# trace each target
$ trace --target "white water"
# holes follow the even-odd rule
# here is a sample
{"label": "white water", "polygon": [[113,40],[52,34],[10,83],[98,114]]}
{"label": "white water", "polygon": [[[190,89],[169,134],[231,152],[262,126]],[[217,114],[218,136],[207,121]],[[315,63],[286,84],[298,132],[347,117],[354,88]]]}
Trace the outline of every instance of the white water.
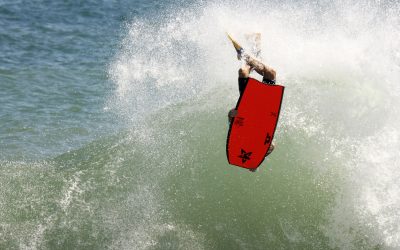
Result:
{"label": "white water", "polygon": [[[127,34],[120,51],[110,68],[110,75],[117,87],[115,97],[109,103],[127,121],[137,121],[138,117],[170,107],[179,106],[181,102],[190,103],[186,109],[187,117],[196,117],[197,109],[192,107],[199,96],[207,101],[199,109],[220,115],[219,110],[233,107],[238,95],[236,79],[237,64],[234,51],[225,34],[226,30],[242,42],[244,32],[262,32],[262,50],[264,61],[278,71],[278,82],[286,86],[283,109],[276,141],[282,155],[299,154],[290,167],[305,166],[299,162],[306,162],[314,173],[317,185],[333,184],[328,192],[334,193],[334,197],[325,210],[326,223],[320,229],[328,239],[330,247],[338,247],[342,249],[356,249],[360,246],[371,248],[377,246],[386,249],[400,249],[400,134],[399,108],[400,80],[400,28],[398,4],[387,1],[367,1],[362,3],[343,1],[308,3],[267,3],[256,1],[235,3],[231,2],[204,4],[188,9],[171,12],[154,20],[134,20],[125,27]],[[298,228],[285,220],[281,227],[289,224],[292,229]],[[294,229],[297,241],[301,242],[301,236]]]}

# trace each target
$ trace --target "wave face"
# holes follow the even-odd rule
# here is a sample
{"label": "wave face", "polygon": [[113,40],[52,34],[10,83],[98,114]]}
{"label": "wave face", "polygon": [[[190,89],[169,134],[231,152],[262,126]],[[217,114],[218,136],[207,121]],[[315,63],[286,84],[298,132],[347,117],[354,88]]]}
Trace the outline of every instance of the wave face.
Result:
{"label": "wave face", "polygon": [[[0,248],[53,249],[57,248],[170,249],[400,249],[400,167],[400,109],[400,54],[399,5],[390,1],[367,1],[362,3],[336,0],[332,2],[266,2],[262,1],[238,2],[203,2],[172,9],[167,7],[161,12],[148,17],[134,18],[123,27],[125,34],[118,51],[109,64],[108,74],[114,86],[105,108],[117,114],[116,126],[123,129],[47,160],[29,161],[2,161],[0,167]],[[278,71],[278,82],[286,86],[281,116],[275,137],[276,149],[255,174],[227,164],[226,156],[227,112],[238,99],[236,55],[224,32],[230,33],[245,44],[244,32],[262,32],[262,59]]]}

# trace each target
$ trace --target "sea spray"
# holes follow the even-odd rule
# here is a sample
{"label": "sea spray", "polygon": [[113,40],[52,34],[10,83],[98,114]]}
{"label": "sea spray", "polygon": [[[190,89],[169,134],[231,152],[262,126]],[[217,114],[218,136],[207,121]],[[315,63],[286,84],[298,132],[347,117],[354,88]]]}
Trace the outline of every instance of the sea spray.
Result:
{"label": "sea spray", "polygon": [[[180,6],[158,3],[153,7],[146,2],[132,7],[132,17],[121,30],[122,38],[119,47],[93,36],[93,32],[70,32],[97,22],[104,28],[114,15],[119,22],[125,18],[115,7],[112,17],[93,6],[82,11],[81,5],[53,3],[53,11],[62,10],[68,15],[73,8],[74,18],[50,20],[45,18],[30,22],[31,15],[20,15],[28,20],[23,29],[14,29],[3,38],[13,42],[9,35],[40,30],[39,37],[50,45],[42,49],[24,38],[14,50],[3,50],[18,56],[5,59],[6,69],[0,69],[2,93],[8,102],[0,111],[3,131],[0,171],[0,248],[10,249],[105,248],[138,249],[399,249],[399,131],[399,78],[400,72],[399,5],[392,1],[338,1],[229,1],[186,3]],[[228,32],[245,44],[244,32],[262,32],[262,55],[265,62],[278,71],[278,83],[286,86],[281,117],[275,139],[276,149],[255,174],[227,164],[225,152],[226,135],[228,127],[227,112],[238,101],[236,53],[224,34]],[[97,77],[84,82],[79,76],[102,71],[93,64],[79,64],[79,70],[59,71],[48,53],[50,49],[64,70],[69,68],[68,62],[84,61],[105,54],[101,46],[115,48],[115,56],[107,62],[109,82]],[[112,121],[112,130],[101,137],[84,137],[91,129],[109,127],[99,114],[96,106],[104,96],[109,97],[103,110],[116,115]],[[53,139],[34,139],[26,135],[39,128],[42,134],[54,133]],[[0,12],[9,19],[19,9],[8,4],[0,6]],[[29,70],[17,70],[24,77],[14,78],[14,61],[27,63]],[[72,56],[70,48],[72,37],[82,57]],[[25,156],[26,160],[17,161],[6,157],[12,153]],[[28,82],[34,91],[15,84]],[[83,44],[86,39],[104,41],[99,43]],[[57,130],[59,124],[67,124],[67,130]],[[69,107],[70,98],[80,101]],[[25,120],[29,120],[32,128],[23,126]],[[65,34],[66,39],[59,43],[60,34]],[[69,146],[75,141],[70,138],[80,138],[79,143]],[[98,88],[102,84],[108,84],[110,88]],[[32,62],[43,67],[30,67]],[[30,160],[30,155],[35,155],[37,160]],[[67,19],[68,27],[61,25]],[[94,57],[87,57],[86,51]]]}
{"label": "sea spray", "polygon": [[[286,2],[278,4],[253,1],[249,4],[229,1],[222,3],[208,3],[200,8],[180,10],[159,22],[134,21],[128,28],[129,34],[125,40],[112,70],[118,89],[141,91],[150,101],[125,115],[135,120],[136,112],[153,112],[153,102],[157,101],[157,109],[163,112],[165,106],[182,106],[187,116],[205,126],[189,133],[188,138],[197,138],[196,134],[203,130],[210,129],[211,123],[202,123],[201,116],[205,112],[226,116],[222,111],[234,106],[237,97],[235,52],[224,36],[226,30],[243,41],[245,32],[262,32],[262,51],[265,62],[277,70],[279,82],[287,87],[276,142],[279,150],[271,157],[274,164],[265,163],[267,169],[303,173],[299,181],[307,182],[304,178],[310,178],[318,185],[314,202],[323,204],[319,209],[320,219],[312,223],[310,217],[296,226],[278,219],[281,230],[269,232],[276,237],[286,231],[284,227],[296,228],[293,238],[284,233],[287,243],[274,243],[266,238],[259,246],[299,246],[303,244],[316,247],[327,244],[331,247],[347,248],[374,247],[390,248],[399,246],[396,210],[400,205],[395,196],[399,189],[393,178],[385,178],[380,175],[398,175],[396,164],[398,156],[396,120],[388,118],[397,116],[397,104],[399,71],[398,48],[398,7],[390,2],[384,3],[370,1],[363,3],[337,1],[330,3],[298,3]],[[311,239],[311,232],[304,229],[306,221],[322,230],[319,239]],[[136,71],[146,72],[142,77],[119,81],[117,77],[123,77]],[[128,95],[122,99],[128,102],[128,109],[136,107],[137,95]],[[143,65],[136,67],[126,60],[150,61],[149,68],[143,70]],[[390,133],[394,144],[390,148],[381,138]],[[197,148],[190,147],[194,155],[204,152],[201,147],[215,146],[202,144]],[[389,160],[375,160],[374,153],[388,155]],[[391,208],[370,208],[372,203],[385,204]],[[258,213],[275,204],[266,203],[258,207]],[[207,106],[208,111],[198,111],[189,106]],[[275,225],[262,220],[253,225],[271,226]],[[234,225],[220,232],[225,235],[235,229]],[[239,241],[235,245],[240,248],[252,243]],[[387,188],[392,201],[383,201]],[[252,187],[252,182],[240,182],[236,185]],[[121,67],[131,67],[131,72],[117,70]],[[204,160],[203,164],[210,169],[211,162]],[[157,91],[147,90],[148,86],[156,86]],[[224,140],[223,132],[219,131],[218,139]],[[196,96],[202,96],[203,102],[196,102]],[[295,207],[300,204],[293,201],[287,202]],[[260,198],[248,197],[247,203]],[[193,198],[182,198],[184,202],[190,202]],[[184,143],[178,137],[174,143]],[[238,219],[238,214],[232,214],[232,219]],[[191,161],[186,167],[197,165]],[[284,168],[284,155],[288,160]],[[376,170],[378,165],[384,174]],[[303,174],[311,171],[312,176]],[[236,168],[228,171],[241,171]],[[153,60],[158,61],[154,67]],[[176,168],[185,167],[178,164]],[[228,202],[222,198],[221,203]],[[136,53],[126,53],[132,50]]]}

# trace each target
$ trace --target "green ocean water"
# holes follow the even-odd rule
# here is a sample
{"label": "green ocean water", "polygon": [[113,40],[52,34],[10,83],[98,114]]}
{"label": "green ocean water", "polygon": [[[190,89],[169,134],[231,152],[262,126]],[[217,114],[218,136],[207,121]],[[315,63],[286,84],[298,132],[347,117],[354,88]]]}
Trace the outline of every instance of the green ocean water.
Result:
{"label": "green ocean water", "polygon": [[[393,2],[270,2],[148,2],[110,1],[14,2],[0,1],[0,185],[0,249],[397,249],[400,245],[400,229],[398,169],[400,143],[398,107],[400,66],[398,4]],[[238,101],[237,70],[240,65],[225,34],[226,30],[246,45],[243,33],[248,30],[262,32],[262,55],[264,60],[278,70],[278,82],[286,86],[281,115],[275,140],[276,149],[255,174],[228,164],[226,158],[227,111]]]}

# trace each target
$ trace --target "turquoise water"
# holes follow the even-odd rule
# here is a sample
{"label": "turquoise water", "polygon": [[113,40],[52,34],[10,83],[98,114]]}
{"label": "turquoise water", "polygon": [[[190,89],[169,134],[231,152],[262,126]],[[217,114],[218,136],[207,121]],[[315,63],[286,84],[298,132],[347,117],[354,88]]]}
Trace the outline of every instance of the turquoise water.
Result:
{"label": "turquoise water", "polygon": [[[0,1],[0,249],[400,249],[400,170],[399,94],[400,64],[399,5],[391,1],[331,1],[304,2],[300,1],[216,1],[103,1]],[[255,174],[229,165],[226,159],[227,112],[235,103],[238,97],[236,78],[238,66],[234,51],[225,34],[226,30],[246,46],[243,34],[249,30],[262,32],[262,57],[278,71],[278,82],[286,86],[280,121],[275,139],[276,149]]]}

